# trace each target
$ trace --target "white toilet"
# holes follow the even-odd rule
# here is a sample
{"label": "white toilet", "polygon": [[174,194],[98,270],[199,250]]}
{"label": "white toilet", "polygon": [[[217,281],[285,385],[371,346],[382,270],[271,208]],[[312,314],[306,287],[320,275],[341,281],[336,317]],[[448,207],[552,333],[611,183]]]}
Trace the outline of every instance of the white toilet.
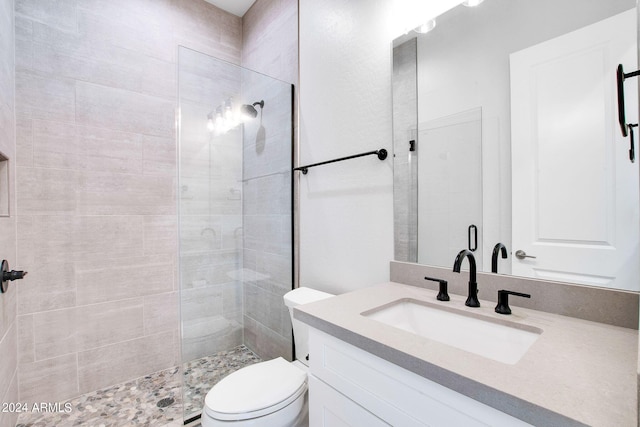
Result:
{"label": "white toilet", "polygon": [[307,389],[308,351],[308,331],[306,325],[293,319],[293,307],[327,298],[334,295],[302,287],[293,290],[284,295],[285,304],[288,308],[293,326],[296,355],[297,360],[289,363],[281,357],[245,367],[229,375],[215,385],[206,396],[201,418],[201,427],[217,427],[224,426],[231,427],[295,427],[306,417],[308,409],[306,402]]}

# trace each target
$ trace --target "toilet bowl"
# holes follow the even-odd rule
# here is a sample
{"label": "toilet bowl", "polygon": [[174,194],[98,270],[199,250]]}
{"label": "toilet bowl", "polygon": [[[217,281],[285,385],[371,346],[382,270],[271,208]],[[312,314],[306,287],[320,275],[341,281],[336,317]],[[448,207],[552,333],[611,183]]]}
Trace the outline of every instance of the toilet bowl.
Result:
{"label": "toilet bowl", "polygon": [[327,298],[334,295],[308,288],[296,288],[283,296],[292,320],[297,361],[289,362],[281,357],[245,367],[229,375],[215,385],[206,396],[201,418],[202,427],[268,427],[297,427],[306,419],[308,409],[307,400],[307,381],[308,331],[306,325],[293,319],[293,307]]}

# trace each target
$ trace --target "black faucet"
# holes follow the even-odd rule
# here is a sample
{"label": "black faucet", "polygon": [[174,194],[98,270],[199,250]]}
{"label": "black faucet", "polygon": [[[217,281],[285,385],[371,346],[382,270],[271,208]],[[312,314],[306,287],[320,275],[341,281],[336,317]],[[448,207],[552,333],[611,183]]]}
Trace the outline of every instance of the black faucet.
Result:
{"label": "black faucet", "polygon": [[465,249],[459,252],[454,262],[453,271],[454,272],[460,273],[461,264],[465,257],[469,258],[470,270],[469,280],[468,287],[468,297],[465,303],[466,306],[473,307],[480,307],[480,303],[478,300],[477,295],[476,268],[476,264],[475,259],[471,251]]}
{"label": "black faucet", "polygon": [[498,255],[500,251],[503,259],[506,259],[508,255],[507,256],[507,251],[505,246],[501,243],[497,243],[494,247],[492,257],[492,273],[498,273]]}

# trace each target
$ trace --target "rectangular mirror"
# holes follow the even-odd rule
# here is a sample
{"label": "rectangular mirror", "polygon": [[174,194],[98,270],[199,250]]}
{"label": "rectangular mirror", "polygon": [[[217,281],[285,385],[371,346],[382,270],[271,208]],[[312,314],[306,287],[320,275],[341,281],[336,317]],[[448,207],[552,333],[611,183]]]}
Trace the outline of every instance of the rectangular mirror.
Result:
{"label": "rectangular mirror", "polygon": [[[395,260],[451,267],[458,251],[478,243],[475,255],[479,270],[491,271],[494,248],[500,243],[507,247],[508,258],[496,257],[498,273],[638,291],[640,226],[637,164],[629,161],[629,141],[619,133],[616,93],[616,70],[619,63],[627,70],[638,69],[636,0],[486,0],[476,7],[459,6],[436,18],[436,26],[424,35],[413,32],[394,40],[393,89]],[[638,123],[637,78],[625,81],[627,121]],[[477,226],[477,241],[468,233],[471,225]]]}

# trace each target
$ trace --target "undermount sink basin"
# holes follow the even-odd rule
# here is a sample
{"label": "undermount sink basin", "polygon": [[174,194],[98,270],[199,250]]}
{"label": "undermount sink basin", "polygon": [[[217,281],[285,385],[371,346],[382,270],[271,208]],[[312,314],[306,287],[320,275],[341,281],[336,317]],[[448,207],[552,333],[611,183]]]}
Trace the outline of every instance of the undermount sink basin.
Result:
{"label": "undermount sink basin", "polygon": [[437,306],[413,299],[402,299],[362,313],[365,317],[415,334],[460,349],[507,364],[516,364],[541,334],[542,330],[527,325],[523,325],[497,319],[485,319],[478,315]]}

